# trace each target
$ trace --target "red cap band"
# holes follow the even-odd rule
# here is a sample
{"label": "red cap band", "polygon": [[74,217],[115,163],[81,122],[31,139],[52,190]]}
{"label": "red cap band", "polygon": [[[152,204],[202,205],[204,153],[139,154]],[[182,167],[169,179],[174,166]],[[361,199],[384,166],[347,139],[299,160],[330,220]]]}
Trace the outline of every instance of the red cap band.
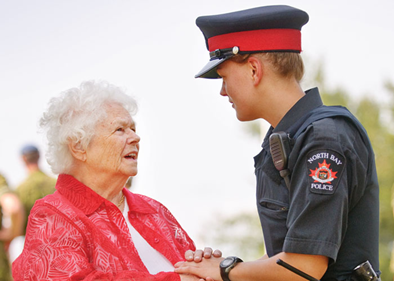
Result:
{"label": "red cap band", "polygon": [[231,48],[235,46],[239,47],[240,51],[262,51],[285,50],[292,50],[301,52],[301,32],[297,29],[265,29],[261,30],[254,30],[230,33],[214,36],[208,39],[209,50],[210,52],[221,49]]}

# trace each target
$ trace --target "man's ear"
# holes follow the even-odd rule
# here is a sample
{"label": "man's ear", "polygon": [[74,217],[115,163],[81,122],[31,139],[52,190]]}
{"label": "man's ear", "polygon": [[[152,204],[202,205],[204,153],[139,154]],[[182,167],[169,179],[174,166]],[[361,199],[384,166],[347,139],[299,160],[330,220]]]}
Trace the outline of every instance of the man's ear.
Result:
{"label": "man's ear", "polygon": [[71,140],[69,140],[68,145],[70,152],[73,156],[75,158],[83,162],[86,161],[87,156],[86,154],[86,150],[84,149],[83,148],[80,142],[76,142]]}
{"label": "man's ear", "polygon": [[23,162],[27,164],[27,157],[24,155],[22,155],[22,158]]}
{"label": "man's ear", "polygon": [[261,60],[254,56],[250,56],[248,59],[248,63],[250,68],[250,73],[253,80],[253,85],[256,86],[259,84],[262,78],[263,74],[263,65],[261,61]]}

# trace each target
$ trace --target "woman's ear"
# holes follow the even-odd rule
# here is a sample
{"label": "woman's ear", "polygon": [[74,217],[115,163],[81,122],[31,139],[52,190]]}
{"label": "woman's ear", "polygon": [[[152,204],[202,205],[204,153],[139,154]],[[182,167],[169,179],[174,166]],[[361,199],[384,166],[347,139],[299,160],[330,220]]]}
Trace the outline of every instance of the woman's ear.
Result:
{"label": "woman's ear", "polygon": [[69,140],[68,145],[70,152],[74,158],[83,162],[86,161],[87,156],[86,154],[86,150],[84,149],[83,148],[80,142],[76,142],[71,140]]}
{"label": "woman's ear", "polygon": [[250,73],[253,80],[253,85],[256,86],[259,84],[262,78],[263,74],[263,65],[260,59],[254,56],[250,56],[248,59],[248,63],[250,68]]}

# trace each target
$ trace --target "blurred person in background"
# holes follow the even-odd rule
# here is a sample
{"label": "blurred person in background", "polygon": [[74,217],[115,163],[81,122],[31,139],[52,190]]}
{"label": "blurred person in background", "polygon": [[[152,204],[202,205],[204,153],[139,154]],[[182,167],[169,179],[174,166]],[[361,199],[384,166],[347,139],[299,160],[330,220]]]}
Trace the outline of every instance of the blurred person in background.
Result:
{"label": "blurred person in background", "polygon": [[37,200],[42,198],[49,194],[52,194],[55,190],[56,179],[49,176],[42,171],[39,166],[40,152],[36,146],[30,144],[24,146],[21,150],[21,158],[28,172],[27,178],[16,188],[16,192],[24,207],[25,215],[23,235],[14,238],[9,245],[9,259],[11,263],[20,255],[23,249],[27,224],[31,209]]}
{"label": "blurred person in background", "polygon": [[11,275],[11,269],[7,253],[9,244],[11,240],[18,236],[22,234],[24,230],[24,212],[22,204],[19,199],[17,195],[9,188],[6,180],[4,176],[0,175],[0,280],[12,280]]}
{"label": "blurred person in background", "polygon": [[54,174],[59,174],[56,185],[56,192],[38,201],[31,211],[26,233],[25,247],[22,253],[13,264],[13,275],[16,280],[68,279],[89,280],[103,279],[108,280],[118,279],[137,280],[200,280],[192,275],[179,275],[173,272],[175,263],[184,260],[184,255],[187,250],[195,250],[194,243],[165,206],[152,198],[130,192],[125,186],[128,179],[137,174],[140,139],[136,132],[136,125],[132,117],[137,108],[136,102],[121,89],[105,82],[88,81],[81,84],[79,88],[73,88],[52,99],[40,122],[41,127],[47,131],[48,145],[47,159]]}
{"label": "blurred person in background", "polygon": [[24,206],[26,219],[25,224],[25,228],[27,225],[27,221],[31,210],[36,200],[40,199],[44,197],[49,194],[52,194],[55,190],[56,179],[49,176],[42,171],[39,166],[40,153],[37,147],[33,145],[25,145],[21,150],[21,156],[24,164],[28,172],[27,178],[16,188],[16,192],[18,195]]}

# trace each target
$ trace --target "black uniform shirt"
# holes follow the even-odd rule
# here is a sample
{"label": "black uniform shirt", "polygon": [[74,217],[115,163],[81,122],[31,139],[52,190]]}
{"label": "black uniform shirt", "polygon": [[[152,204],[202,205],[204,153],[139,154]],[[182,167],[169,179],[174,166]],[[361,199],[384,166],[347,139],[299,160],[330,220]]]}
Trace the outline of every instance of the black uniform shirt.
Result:
{"label": "black uniform shirt", "polygon": [[[318,90],[314,88],[306,93],[283,118],[275,129],[271,127],[263,143],[263,151],[255,157],[255,165],[257,181],[257,204],[264,235],[265,244],[268,256],[283,252],[328,256],[330,260],[329,267],[322,280],[330,278],[345,280],[356,266],[369,259],[376,272],[378,268],[379,192],[373,151],[365,131],[357,120],[347,111],[351,118],[341,116],[345,108],[327,107],[323,106]],[[282,131],[295,133],[301,126],[299,120],[306,120],[305,116],[317,115],[326,108],[334,112],[334,116],[315,121],[304,130],[298,133],[289,156],[289,168],[291,172],[290,188],[288,188],[273,164],[269,149],[269,136],[274,132]]]}

